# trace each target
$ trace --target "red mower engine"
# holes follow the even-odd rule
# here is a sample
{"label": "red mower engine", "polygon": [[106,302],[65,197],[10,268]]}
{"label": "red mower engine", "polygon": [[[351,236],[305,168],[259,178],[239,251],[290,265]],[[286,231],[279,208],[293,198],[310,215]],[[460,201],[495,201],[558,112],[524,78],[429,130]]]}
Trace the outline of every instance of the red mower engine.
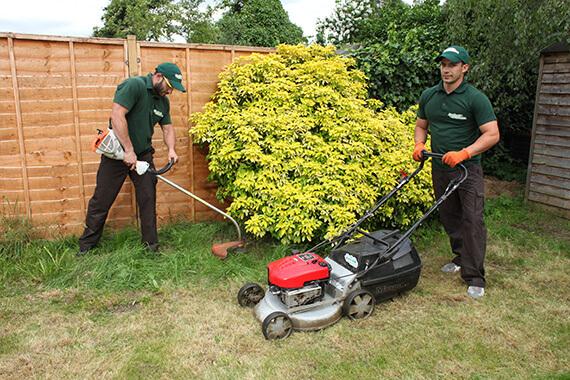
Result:
{"label": "red mower engine", "polygon": [[320,300],[324,295],[324,284],[328,281],[330,274],[330,268],[328,263],[321,257],[313,253],[307,252],[283,258],[268,264],[268,280],[271,292],[279,295],[282,302],[289,307],[304,305]]}

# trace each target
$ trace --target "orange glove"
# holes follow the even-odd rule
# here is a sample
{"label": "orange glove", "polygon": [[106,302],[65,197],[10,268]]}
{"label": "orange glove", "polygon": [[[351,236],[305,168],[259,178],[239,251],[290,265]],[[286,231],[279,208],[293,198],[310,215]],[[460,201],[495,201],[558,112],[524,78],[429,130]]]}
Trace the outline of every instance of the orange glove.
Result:
{"label": "orange glove", "polygon": [[416,143],[415,146],[413,153],[413,159],[418,162],[422,160],[422,152],[425,148],[425,144],[422,142],[418,142],[420,143]]}
{"label": "orange glove", "polygon": [[442,160],[445,164],[453,168],[460,163],[466,160],[471,158],[471,156],[465,148],[460,151],[450,151],[443,155]]}

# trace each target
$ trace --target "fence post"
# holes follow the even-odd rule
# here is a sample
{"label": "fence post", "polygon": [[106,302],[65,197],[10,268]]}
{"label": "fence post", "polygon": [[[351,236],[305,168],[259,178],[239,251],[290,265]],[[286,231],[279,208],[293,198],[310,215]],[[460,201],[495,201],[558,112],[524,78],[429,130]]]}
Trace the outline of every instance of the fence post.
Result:
{"label": "fence post", "polygon": [[127,35],[127,60],[129,77],[138,76],[138,66],[139,58],[137,54],[137,43],[135,35]]}
{"label": "fence post", "polygon": [[[135,35],[127,35],[127,59],[128,73],[129,77],[133,77],[139,74],[138,66],[140,59],[138,55],[137,41]],[[139,228],[139,212],[136,200],[136,192],[133,184],[132,183],[130,192],[131,198],[131,207],[134,212],[132,216],[134,222]]]}

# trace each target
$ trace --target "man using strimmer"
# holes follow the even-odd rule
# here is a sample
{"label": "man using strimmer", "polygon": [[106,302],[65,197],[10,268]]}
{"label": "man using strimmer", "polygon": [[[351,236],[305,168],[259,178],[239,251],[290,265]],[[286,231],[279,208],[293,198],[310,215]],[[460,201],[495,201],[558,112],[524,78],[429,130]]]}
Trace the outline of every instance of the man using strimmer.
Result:
{"label": "man using strimmer", "polygon": [[154,150],[151,143],[155,125],[158,123],[162,128],[164,141],[168,149],[168,160],[176,162],[178,158],[175,149],[175,132],[170,115],[170,105],[168,97],[175,89],[185,93],[180,69],[173,63],[166,62],[157,66],[154,73],[127,79],[118,86],[114,96],[110,121],[113,131],[124,149],[123,161],[110,158],[102,155],[97,175],[95,192],[89,202],[84,231],[79,240],[79,249],[78,256],[84,255],[97,244],[101,237],[104,225],[110,209],[128,175],[135,186],[136,198],[140,216],[142,242],[150,252],[158,252],[158,240],[156,220],[156,176],[149,173],[140,175],[135,172],[136,161],[146,161],[152,165]]}

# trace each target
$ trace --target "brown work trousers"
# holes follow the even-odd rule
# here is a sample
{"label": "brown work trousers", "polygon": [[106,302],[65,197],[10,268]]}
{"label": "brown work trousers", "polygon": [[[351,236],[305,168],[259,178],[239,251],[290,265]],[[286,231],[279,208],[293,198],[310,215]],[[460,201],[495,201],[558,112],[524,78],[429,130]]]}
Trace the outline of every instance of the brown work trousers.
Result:
{"label": "brown work trousers", "polygon": [[[89,202],[84,231],[79,240],[80,250],[84,251],[93,248],[99,241],[102,235],[104,225],[110,209],[116,198],[128,174],[135,187],[136,200],[138,205],[142,238],[142,242],[152,246],[158,243],[156,219],[156,187],[157,179],[155,175],[148,173],[139,176],[134,170],[130,170],[121,160],[115,160],[102,156],[97,174],[95,191]],[[141,161],[147,161],[153,167],[153,151],[139,155],[137,159]]]}
{"label": "brown work trousers", "polygon": [[[486,250],[487,234],[483,216],[484,206],[484,187],[483,172],[480,164],[468,164],[467,168],[469,173],[468,177],[452,195],[441,204],[439,211],[440,219],[449,237],[452,251],[455,255],[452,261],[461,267],[461,276],[468,285],[473,286],[485,287],[485,277],[484,262]],[[458,170],[450,171],[433,167],[432,172],[432,178],[435,195],[439,198],[444,192],[449,182],[460,174]]]}

